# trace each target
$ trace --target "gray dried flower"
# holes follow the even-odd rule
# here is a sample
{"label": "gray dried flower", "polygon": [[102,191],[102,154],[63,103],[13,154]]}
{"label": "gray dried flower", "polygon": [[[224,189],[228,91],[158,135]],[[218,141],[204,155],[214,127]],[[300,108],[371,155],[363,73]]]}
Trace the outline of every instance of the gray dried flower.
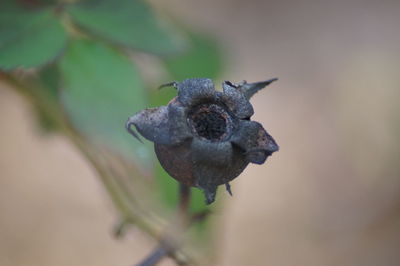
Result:
{"label": "gray dried flower", "polygon": [[255,93],[277,79],[253,83],[242,82],[237,84],[227,81],[222,84],[224,92],[216,91],[213,83],[210,79],[200,78],[195,78],[177,82],[173,82],[162,86],[174,86],[178,91],[178,96],[171,100],[167,106],[145,109],[130,117],[126,123],[127,130],[134,136],[139,139],[136,133],[132,129],[130,125],[134,125],[140,134],[147,139],[154,142],[156,155],[164,169],[175,179],[185,185],[199,188],[204,191],[207,205],[213,202],[219,185],[225,184],[227,190],[231,194],[229,182],[239,175],[246,167],[248,163],[263,164],[270,155],[279,149],[275,141],[265,130],[259,122],[249,121],[254,112],[249,100]]}

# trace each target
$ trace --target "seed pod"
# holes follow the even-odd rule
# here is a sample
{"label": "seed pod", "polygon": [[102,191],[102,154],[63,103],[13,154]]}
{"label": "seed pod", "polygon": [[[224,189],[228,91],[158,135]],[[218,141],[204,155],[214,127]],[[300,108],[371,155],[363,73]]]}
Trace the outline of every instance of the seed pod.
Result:
{"label": "seed pod", "polygon": [[167,84],[162,86],[174,86],[178,91],[178,96],[171,100],[167,106],[142,110],[129,118],[126,124],[127,130],[134,136],[139,139],[137,134],[130,127],[134,125],[139,133],[148,140],[154,142],[156,154],[163,168],[175,179],[185,185],[199,188],[204,191],[207,205],[214,201],[218,185],[225,185],[227,190],[231,194],[229,182],[238,176],[246,167],[248,163],[263,164],[270,155],[279,149],[275,141],[265,130],[259,122],[249,121],[254,112],[249,100],[255,93],[277,79],[253,83],[242,82],[237,84],[227,81],[222,84],[223,92],[216,91],[211,79],[196,78]]}

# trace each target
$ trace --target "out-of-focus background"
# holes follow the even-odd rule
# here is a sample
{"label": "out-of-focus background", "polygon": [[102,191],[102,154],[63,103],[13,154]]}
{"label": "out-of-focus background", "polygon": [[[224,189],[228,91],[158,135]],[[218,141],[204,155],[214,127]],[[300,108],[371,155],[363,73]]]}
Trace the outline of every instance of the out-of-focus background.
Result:
{"label": "out-of-focus background", "polygon": [[[281,79],[251,99],[255,109],[254,120],[261,122],[282,148],[263,165],[252,165],[232,184],[234,196],[226,199],[215,215],[219,217],[217,226],[216,265],[263,265],[286,266],[294,265],[395,266],[400,264],[400,146],[398,139],[400,132],[400,2],[391,0],[305,1],[165,0],[152,2],[157,9],[165,10],[179,21],[203,31],[211,32],[221,44],[226,58],[223,80],[242,81],[256,81],[276,77]],[[72,145],[61,136],[55,135],[44,137],[38,131],[30,106],[5,83],[0,83],[0,265],[131,265],[145,256],[157,243],[133,227],[123,239],[115,239],[111,231],[118,217],[107,194],[92,169]],[[167,258],[161,265],[174,265]]]}

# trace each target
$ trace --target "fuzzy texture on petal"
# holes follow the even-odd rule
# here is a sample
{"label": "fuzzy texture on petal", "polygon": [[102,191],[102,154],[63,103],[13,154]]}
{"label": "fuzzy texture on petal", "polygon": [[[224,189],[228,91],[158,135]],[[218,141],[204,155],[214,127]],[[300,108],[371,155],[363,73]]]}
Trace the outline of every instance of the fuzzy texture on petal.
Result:
{"label": "fuzzy texture on petal", "polygon": [[147,139],[156,143],[171,145],[174,145],[181,142],[186,139],[193,137],[187,126],[185,112],[184,108],[174,104],[167,105],[156,108],[148,108],[137,113],[128,119],[126,126],[132,135],[137,137],[131,129],[131,125],[134,125],[140,134]]}
{"label": "fuzzy texture on petal", "polygon": [[245,154],[248,161],[257,164],[263,164],[269,155],[270,156],[273,152],[279,151],[279,148],[275,141],[265,130],[260,123],[254,121],[242,120],[238,128],[237,132],[234,133],[231,139],[232,143],[236,144],[245,151]]}
{"label": "fuzzy texture on petal", "polygon": [[254,110],[252,106],[248,100],[245,96],[239,89],[235,87],[233,83],[226,81],[222,84],[223,88],[223,93],[217,94],[220,96],[221,100],[237,117],[241,119],[245,119],[249,118],[254,114]]}
{"label": "fuzzy texture on petal", "polygon": [[181,82],[177,83],[178,95],[178,100],[185,106],[192,106],[198,103],[214,99],[216,93],[213,82],[209,79],[203,78],[195,78],[191,79],[187,79]]}

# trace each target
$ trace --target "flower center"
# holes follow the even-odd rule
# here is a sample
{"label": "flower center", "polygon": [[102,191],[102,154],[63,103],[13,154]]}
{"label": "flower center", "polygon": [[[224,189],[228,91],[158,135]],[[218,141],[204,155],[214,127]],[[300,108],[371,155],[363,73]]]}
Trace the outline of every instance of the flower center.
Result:
{"label": "flower center", "polygon": [[231,119],[228,113],[221,107],[217,105],[213,104],[204,104],[197,107],[189,116],[189,123],[194,133],[201,137],[205,138],[212,141],[218,141],[223,139],[227,136],[231,126]]}

